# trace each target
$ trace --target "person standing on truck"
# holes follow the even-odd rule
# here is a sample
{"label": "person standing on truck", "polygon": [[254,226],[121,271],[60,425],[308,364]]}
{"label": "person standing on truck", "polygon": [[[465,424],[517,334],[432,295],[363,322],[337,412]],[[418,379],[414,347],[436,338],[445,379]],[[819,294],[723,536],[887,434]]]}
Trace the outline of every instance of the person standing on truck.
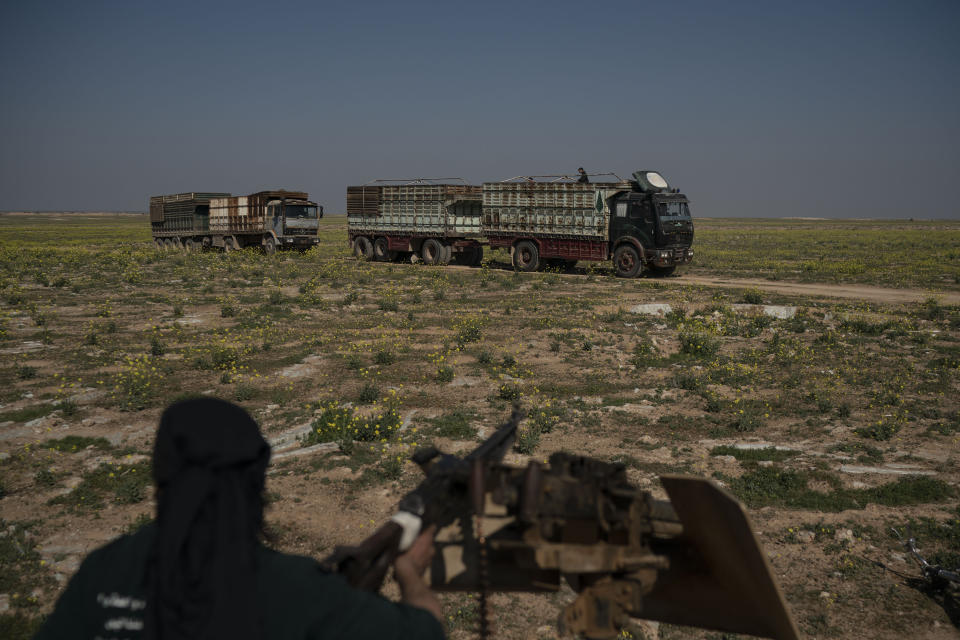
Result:
{"label": "person standing on truck", "polygon": [[585,183],[583,184],[589,183],[589,178],[585,171],[583,167],[579,167],[578,172],[579,176],[576,183]]}
{"label": "person standing on truck", "polygon": [[433,553],[432,528],[424,532],[393,564],[403,602],[393,603],[378,595],[354,589],[338,575],[323,572],[316,560],[272,551],[259,541],[263,524],[263,494],[270,449],[254,420],[241,407],[213,398],[197,398],[173,404],[162,414],[153,456],[153,473],[157,488],[157,520],[92,552],[74,575],[35,640],[71,638],[221,639],[426,638],[444,638],[441,605],[422,577]]}

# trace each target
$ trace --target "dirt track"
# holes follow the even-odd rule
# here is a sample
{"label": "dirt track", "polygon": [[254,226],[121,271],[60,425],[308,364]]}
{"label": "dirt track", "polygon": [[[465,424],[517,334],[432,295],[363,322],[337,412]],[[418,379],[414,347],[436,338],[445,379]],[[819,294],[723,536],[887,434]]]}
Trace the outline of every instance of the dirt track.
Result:
{"label": "dirt track", "polygon": [[754,288],[789,295],[801,295],[834,298],[858,299],[874,302],[895,304],[921,302],[932,297],[938,299],[941,303],[953,305],[960,304],[960,292],[936,292],[920,289],[898,289],[861,285],[837,285],[817,283],[801,283],[755,279],[740,279],[710,276],[700,276],[683,274],[670,282],[711,287],[731,287]]}
{"label": "dirt track", "polygon": [[[724,288],[753,288],[788,295],[808,296],[826,298],[855,299],[878,303],[893,304],[917,303],[933,298],[946,305],[960,305],[960,291],[939,291],[917,288],[894,288],[851,284],[805,283],[759,279],[745,279],[717,276],[692,275],[682,272],[662,281],[672,284]],[[450,265],[445,269],[472,271],[473,267]],[[509,270],[510,265],[500,262],[494,262],[494,266]]]}

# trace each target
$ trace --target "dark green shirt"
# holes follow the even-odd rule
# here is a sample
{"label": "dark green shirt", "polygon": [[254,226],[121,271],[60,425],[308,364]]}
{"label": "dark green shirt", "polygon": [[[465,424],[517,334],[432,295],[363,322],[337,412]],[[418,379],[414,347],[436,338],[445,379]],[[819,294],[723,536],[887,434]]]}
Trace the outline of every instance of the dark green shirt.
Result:
{"label": "dark green shirt", "polygon": [[[419,608],[389,601],[380,596],[351,588],[338,576],[322,572],[317,562],[310,558],[279,553],[262,546],[258,550],[258,600],[262,605],[263,639],[327,639],[340,638],[359,639],[444,638],[442,626],[429,612]],[[90,554],[73,577],[35,640],[67,638],[111,640],[142,639],[145,604],[144,577],[156,529],[154,525],[147,525],[133,535],[123,536]]]}

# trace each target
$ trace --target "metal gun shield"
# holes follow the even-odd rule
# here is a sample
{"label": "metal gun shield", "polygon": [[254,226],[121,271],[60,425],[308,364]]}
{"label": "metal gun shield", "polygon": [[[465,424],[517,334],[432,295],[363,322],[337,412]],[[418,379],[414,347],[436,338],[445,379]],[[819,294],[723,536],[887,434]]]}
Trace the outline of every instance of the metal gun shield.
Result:
{"label": "metal gun shield", "polygon": [[660,572],[653,589],[642,597],[642,610],[630,613],[641,618],[787,640],[799,639],[798,631],[745,511],[738,501],[711,481],[701,478],[666,475],[661,481],[683,526],[683,536],[698,557],[687,562],[671,556],[671,568]]}

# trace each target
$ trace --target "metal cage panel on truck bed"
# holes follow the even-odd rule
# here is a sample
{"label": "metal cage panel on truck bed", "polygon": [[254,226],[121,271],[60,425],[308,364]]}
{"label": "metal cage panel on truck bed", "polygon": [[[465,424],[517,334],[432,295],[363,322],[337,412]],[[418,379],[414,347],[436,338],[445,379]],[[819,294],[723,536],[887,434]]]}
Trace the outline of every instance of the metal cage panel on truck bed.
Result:
{"label": "metal cage panel on truck bed", "polygon": [[221,232],[263,231],[264,227],[264,217],[265,213],[260,202],[249,196],[237,196],[233,197],[215,199],[211,201],[210,210],[210,227],[212,231]]}
{"label": "metal cage panel on truck bed", "polygon": [[453,184],[417,184],[413,185],[376,185],[354,186],[347,188],[347,203],[348,229],[353,232],[433,236],[453,235],[464,236],[480,234],[481,204],[481,187],[473,185]]}
{"label": "metal cage panel on truck bed", "polygon": [[275,200],[286,200],[305,201],[308,197],[307,192],[278,190],[276,191],[261,191],[248,196],[241,196],[211,199],[210,204],[210,230],[230,233],[257,232],[265,231],[265,219],[269,202]]}
{"label": "metal cage panel on truck bed", "polygon": [[158,234],[203,232],[209,230],[209,206],[211,199],[228,196],[230,193],[210,192],[187,192],[177,194],[154,196],[150,198],[150,219],[153,232]]}
{"label": "metal cage panel on truck bed", "polygon": [[610,213],[607,199],[617,192],[630,189],[629,182],[615,183],[513,182],[483,183],[482,192],[484,233],[489,236],[508,235],[528,235],[598,240],[607,238]]}

